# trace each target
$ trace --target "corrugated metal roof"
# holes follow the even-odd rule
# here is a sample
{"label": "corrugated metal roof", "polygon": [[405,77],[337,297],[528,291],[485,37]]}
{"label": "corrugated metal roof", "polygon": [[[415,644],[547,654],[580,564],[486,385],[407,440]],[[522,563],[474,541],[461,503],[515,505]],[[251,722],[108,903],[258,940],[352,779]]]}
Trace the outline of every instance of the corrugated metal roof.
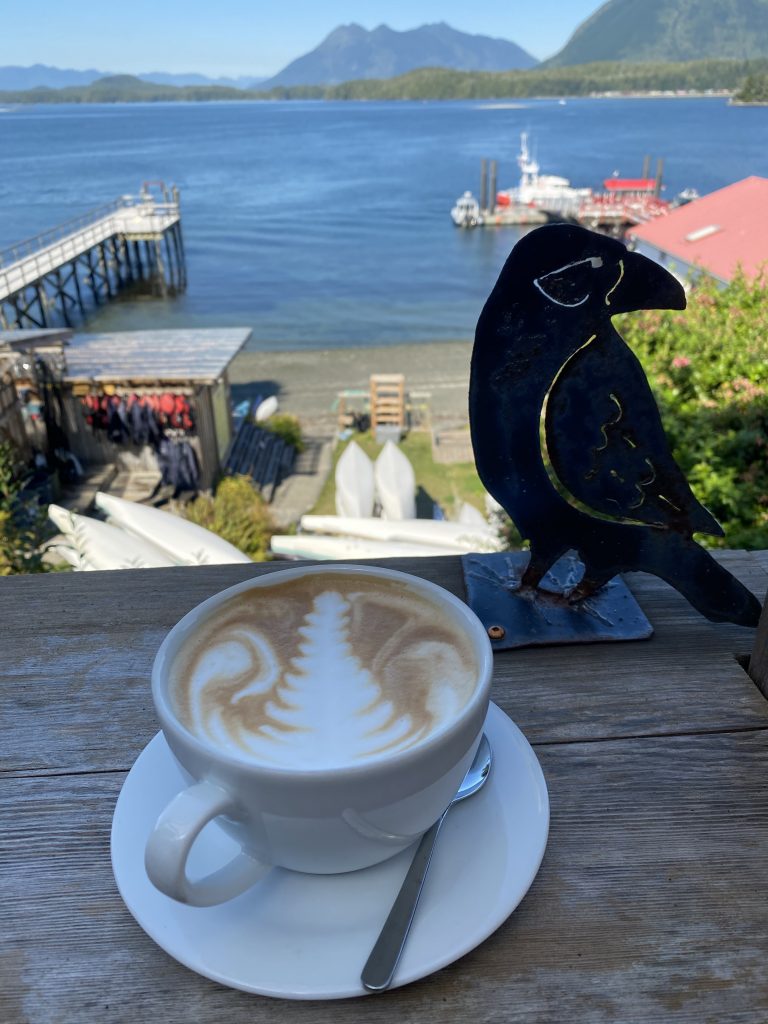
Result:
{"label": "corrugated metal roof", "polygon": [[731,280],[739,263],[748,277],[754,277],[768,261],[768,179],[752,176],[672,210],[666,215],[630,230],[629,239],[635,239],[689,265],[697,265],[722,280]]}
{"label": "corrugated metal roof", "polygon": [[43,344],[53,341],[65,341],[71,336],[72,332],[69,328],[44,328],[40,329],[22,329],[0,330],[0,345],[9,347],[36,342]]}
{"label": "corrugated metal roof", "polygon": [[234,357],[253,333],[249,328],[223,328],[219,329],[174,329],[73,335],[65,351],[66,365],[65,380],[115,382],[123,381],[180,383],[185,382],[210,383],[220,378]]}

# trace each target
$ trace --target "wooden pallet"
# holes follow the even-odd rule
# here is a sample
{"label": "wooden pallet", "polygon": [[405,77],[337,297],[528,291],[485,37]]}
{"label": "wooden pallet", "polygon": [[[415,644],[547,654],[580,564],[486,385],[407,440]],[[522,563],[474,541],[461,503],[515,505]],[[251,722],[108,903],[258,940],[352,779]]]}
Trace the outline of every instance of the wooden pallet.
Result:
{"label": "wooden pallet", "polygon": [[371,425],[374,430],[379,426],[390,426],[404,429],[406,425],[406,412],[405,379],[404,374],[372,374],[370,378],[370,389]]}

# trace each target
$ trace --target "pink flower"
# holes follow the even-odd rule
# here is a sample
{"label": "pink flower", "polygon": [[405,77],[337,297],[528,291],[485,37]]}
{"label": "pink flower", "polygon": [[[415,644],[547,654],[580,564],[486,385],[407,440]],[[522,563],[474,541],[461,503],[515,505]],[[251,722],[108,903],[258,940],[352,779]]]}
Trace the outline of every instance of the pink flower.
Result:
{"label": "pink flower", "polygon": [[672,366],[678,369],[687,367],[691,365],[690,359],[684,356],[675,356],[672,361]]}

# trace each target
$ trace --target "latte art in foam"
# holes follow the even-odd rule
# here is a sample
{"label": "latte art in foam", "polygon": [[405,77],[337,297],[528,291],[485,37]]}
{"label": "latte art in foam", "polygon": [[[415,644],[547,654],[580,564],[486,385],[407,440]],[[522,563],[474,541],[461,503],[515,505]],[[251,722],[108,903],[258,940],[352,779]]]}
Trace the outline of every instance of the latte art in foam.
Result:
{"label": "latte art in foam", "polygon": [[328,572],[252,589],[225,602],[199,629],[193,644],[184,648],[172,664],[171,694],[180,720],[190,731],[218,747],[260,763],[319,769],[353,764],[410,748],[452,720],[472,695],[478,676],[472,647],[437,603],[388,580]]}

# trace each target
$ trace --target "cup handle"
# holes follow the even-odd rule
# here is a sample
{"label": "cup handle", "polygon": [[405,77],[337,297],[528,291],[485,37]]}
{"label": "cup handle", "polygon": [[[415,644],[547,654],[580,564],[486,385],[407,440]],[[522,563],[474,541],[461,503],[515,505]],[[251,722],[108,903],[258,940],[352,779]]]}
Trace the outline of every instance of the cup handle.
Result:
{"label": "cup handle", "polygon": [[186,869],[187,859],[193,844],[204,827],[217,816],[234,810],[234,802],[226,790],[210,781],[202,781],[179,793],[160,815],[148,840],[145,851],[145,868],[150,881],[164,894],[182,903],[199,907],[213,906],[242,894],[271,869],[271,865],[260,862],[242,851],[220,869],[198,880],[192,881],[187,877]]}

